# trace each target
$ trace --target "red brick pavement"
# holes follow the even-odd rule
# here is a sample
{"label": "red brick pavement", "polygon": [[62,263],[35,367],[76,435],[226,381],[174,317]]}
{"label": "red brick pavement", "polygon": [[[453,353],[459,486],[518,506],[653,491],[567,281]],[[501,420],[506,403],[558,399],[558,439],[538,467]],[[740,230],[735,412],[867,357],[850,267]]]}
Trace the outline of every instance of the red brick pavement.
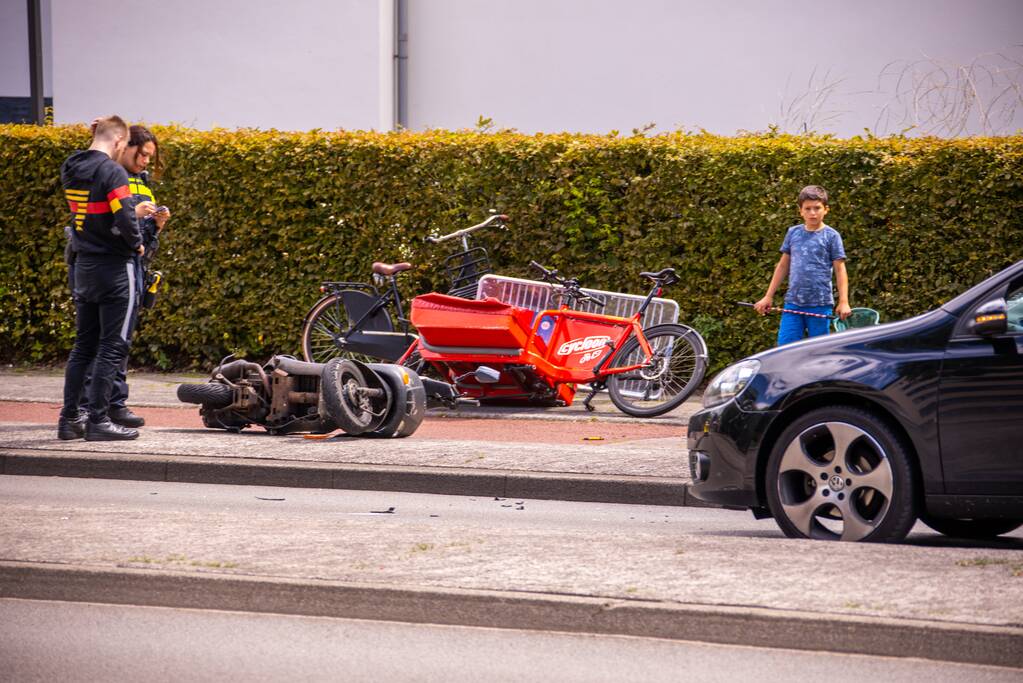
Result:
{"label": "red brick pavement", "polygon": [[[473,419],[444,417],[426,419],[413,437],[425,439],[469,440],[534,443],[575,443],[598,446],[602,444],[654,438],[685,438],[686,428],[671,425],[528,419]],[[0,423],[13,423],[56,424],[60,405],[51,403],[11,402],[0,402]],[[197,408],[173,408],[141,407],[133,409],[146,419],[147,427],[203,428]]]}

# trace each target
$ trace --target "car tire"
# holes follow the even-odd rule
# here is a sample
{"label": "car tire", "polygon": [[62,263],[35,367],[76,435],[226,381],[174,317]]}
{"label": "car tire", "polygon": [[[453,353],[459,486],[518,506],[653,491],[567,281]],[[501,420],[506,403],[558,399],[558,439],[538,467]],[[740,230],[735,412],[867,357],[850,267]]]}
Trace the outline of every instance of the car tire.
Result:
{"label": "car tire", "polygon": [[920,521],[937,532],[950,537],[968,539],[992,539],[1012,531],[1023,525],[1023,520],[1015,519],[957,519],[932,517],[928,515],[920,515]]}
{"label": "car tire", "polygon": [[873,542],[898,542],[905,538],[916,519],[915,492],[912,463],[906,449],[891,427],[870,411],[846,406],[832,406],[816,409],[800,417],[785,429],[775,444],[767,463],[765,485],[769,507],[778,525],[788,537]]}

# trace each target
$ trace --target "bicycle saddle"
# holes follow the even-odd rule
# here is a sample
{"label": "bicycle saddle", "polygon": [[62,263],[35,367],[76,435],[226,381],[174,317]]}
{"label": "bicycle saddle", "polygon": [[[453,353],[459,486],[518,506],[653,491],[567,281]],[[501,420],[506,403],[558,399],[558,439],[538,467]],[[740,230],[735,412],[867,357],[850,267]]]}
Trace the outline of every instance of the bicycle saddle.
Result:
{"label": "bicycle saddle", "polygon": [[393,264],[387,264],[380,262],[374,262],[372,265],[372,272],[386,276],[391,276],[404,271],[408,270],[412,268],[412,264],[404,262]]}
{"label": "bicycle saddle", "polygon": [[641,272],[640,275],[656,282],[666,281],[670,280],[677,283],[677,278],[674,268],[669,267],[657,272]]}

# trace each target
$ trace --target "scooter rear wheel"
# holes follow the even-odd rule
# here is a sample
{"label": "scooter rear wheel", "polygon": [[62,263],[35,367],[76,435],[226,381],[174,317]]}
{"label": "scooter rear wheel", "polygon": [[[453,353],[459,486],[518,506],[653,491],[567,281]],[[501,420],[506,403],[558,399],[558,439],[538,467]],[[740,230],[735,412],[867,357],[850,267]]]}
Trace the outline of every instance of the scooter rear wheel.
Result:
{"label": "scooter rear wheel", "polygon": [[[649,417],[664,414],[679,406],[697,389],[705,375],[707,363],[707,350],[704,340],[696,331],[683,325],[667,324],[652,327],[643,331],[654,357],[649,366],[625,373],[608,376],[607,385],[611,401],[622,411],[632,416]],[[609,364],[610,369],[644,363],[645,354],[636,337],[631,337],[621,348]]]}
{"label": "scooter rear wheel", "polygon": [[212,409],[220,409],[231,405],[233,398],[233,391],[231,387],[225,384],[214,382],[200,384],[184,383],[179,385],[176,392],[179,400],[186,403],[199,404]]}

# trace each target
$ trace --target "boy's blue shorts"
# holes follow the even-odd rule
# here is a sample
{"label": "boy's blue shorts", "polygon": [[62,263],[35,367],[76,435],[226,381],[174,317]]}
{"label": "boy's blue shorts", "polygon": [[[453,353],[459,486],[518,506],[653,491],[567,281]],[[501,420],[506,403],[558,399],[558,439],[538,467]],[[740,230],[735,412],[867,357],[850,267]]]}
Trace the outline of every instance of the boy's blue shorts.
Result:
{"label": "boy's blue shorts", "polygon": [[[804,335],[808,337],[828,335],[831,322],[830,318],[821,318],[790,313],[782,313],[778,332],[777,343],[780,346],[803,339]],[[832,316],[833,306],[799,306],[786,303],[785,308],[790,310]]]}

